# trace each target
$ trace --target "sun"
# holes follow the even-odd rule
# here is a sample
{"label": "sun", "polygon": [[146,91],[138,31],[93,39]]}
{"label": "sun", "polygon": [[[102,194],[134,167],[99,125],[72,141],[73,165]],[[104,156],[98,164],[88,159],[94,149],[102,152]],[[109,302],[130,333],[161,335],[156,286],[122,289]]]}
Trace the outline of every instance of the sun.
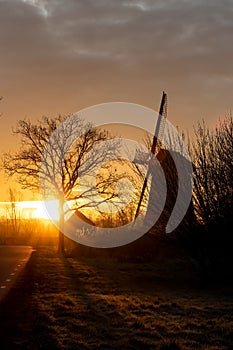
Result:
{"label": "sun", "polygon": [[58,206],[59,208],[58,201],[56,200],[50,200],[45,202],[41,201],[27,201],[17,202],[16,205],[17,208],[19,213],[19,216],[25,219],[48,219],[56,221],[60,220],[59,219],[59,213]]}

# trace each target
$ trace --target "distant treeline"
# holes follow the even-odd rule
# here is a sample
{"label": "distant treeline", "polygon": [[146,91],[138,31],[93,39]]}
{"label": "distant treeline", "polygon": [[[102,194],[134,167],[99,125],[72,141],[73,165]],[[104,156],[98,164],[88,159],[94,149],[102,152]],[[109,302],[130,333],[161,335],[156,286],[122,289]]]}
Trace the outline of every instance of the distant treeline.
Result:
{"label": "distant treeline", "polygon": [[0,221],[0,244],[5,245],[30,245],[34,247],[41,245],[54,245],[57,240],[57,229],[49,220],[35,219],[24,219],[20,218],[14,219],[10,219],[2,217]]}

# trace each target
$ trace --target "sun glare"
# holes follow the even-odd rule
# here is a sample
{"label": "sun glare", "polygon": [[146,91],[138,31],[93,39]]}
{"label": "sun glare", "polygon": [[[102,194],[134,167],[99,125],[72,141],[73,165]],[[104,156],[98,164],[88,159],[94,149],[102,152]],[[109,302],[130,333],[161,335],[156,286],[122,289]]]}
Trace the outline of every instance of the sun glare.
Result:
{"label": "sun glare", "polygon": [[54,200],[50,200],[45,203],[41,201],[28,201],[18,202],[17,201],[16,206],[19,212],[19,216],[25,219],[31,219],[29,218],[36,219],[34,218],[43,219],[48,219],[57,220],[59,219],[58,202],[59,201]]}
{"label": "sun glare", "polygon": [[[42,219],[47,220],[58,221],[60,217],[59,210],[59,200],[48,200],[44,202],[42,201],[27,201],[13,202],[15,203],[9,202],[0,202],[0,217],[4,217],[10,219],[11,219],[13,214],[19,219]],[[65,220],[67,220],[73,215],[74,211],[74,201],[70,201],[65,203],[64,207],[65,215]]]}

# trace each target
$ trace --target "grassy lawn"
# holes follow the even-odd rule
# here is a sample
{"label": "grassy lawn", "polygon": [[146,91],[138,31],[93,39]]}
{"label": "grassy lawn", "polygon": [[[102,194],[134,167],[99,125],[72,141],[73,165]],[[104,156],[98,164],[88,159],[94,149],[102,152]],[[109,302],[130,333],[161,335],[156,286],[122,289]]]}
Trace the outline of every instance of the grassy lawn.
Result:
{"label": "grassy lawn", "polygon": [[225,349],[233,349],[233,294],[231,289],[202,290],[180,282],[178,277],[174,276],[174,280],[166,281],[163,277],[163,268],[159,268],[152,264],[121,263],[117,262],[91,259],[59,258],[52,249],[42,248],[34,252],[31,259],[15,285],[1,305],[0,349],[10,349],[119,349],[206,349],[210,350]]}

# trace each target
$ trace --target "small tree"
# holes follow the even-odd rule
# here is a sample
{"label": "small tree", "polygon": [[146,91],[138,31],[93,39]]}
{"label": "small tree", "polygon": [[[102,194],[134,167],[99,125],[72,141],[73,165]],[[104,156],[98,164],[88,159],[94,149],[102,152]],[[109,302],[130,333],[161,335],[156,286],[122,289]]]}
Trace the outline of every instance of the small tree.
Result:
{"label": "small tree", "polygon": [[[91,193],[92,189],[88,188],[80,194],[79,183],[80,173],[92,176],[95,168],[97,164],[101,165],[108,155],[114,153],[114,147],[109,143],[103,148],[102,152],[92,152],[91,158],[86,155],[92,151],[95,146],[108,139],[109,135],[106,131],[91,127],[91,125],[86,123],[79,117],[73,118],[67,118],[60,116],[55,118],[49,118],[45,117],[35,125],[29,120],[20,120],[16,128],[13,132],[21,137],[21,146],[20,150],[14,153],[6,153],[4,156],[3,165],[6,172],[9,176],[16,175],[18,181],[24,189],[28,188],[37,191],[42,187],[46,195],[51,194],[59,200],[60,219],[59,226],[59,233],[58,252],[64,255],[64,241],[63,228],[65,211],[64,208],[64,202],[72,200],[75,204],[77,209],[87,206],[93,205]],[[111,171],[111,167],[108,167],[108,175],[98,182],[98,190],[105,195],[109,195],[108,199],[115,194],[107,192],[114,179],[114,175]],[[76,140],[77,131],[80,136]]]}

